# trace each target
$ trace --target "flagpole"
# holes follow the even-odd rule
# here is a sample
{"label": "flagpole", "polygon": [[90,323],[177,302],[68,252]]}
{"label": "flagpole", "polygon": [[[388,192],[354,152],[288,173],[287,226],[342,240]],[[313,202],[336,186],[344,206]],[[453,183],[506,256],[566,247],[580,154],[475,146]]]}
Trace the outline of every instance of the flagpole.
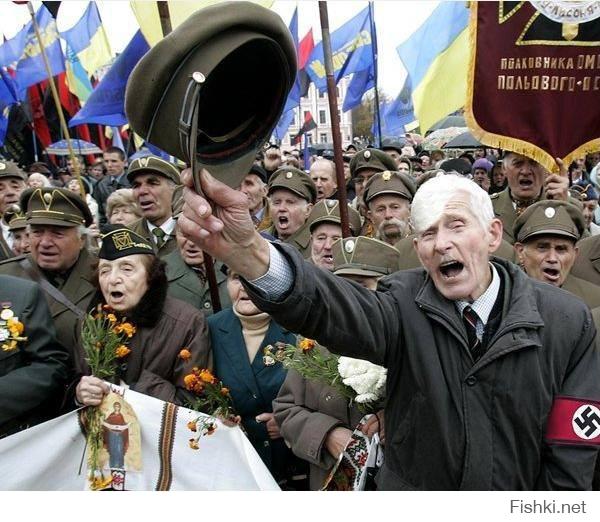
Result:
{"label": "flagpole", "polygon": [[377,41],[374,18],[374,6],[372,1],[369,1],[369,11],[370,25],[372,40],[372,47],[374,70],[375,107],[374,116],[376,118],[378,135],[378,139],[376,143],[377,148],[381,147],[382,140],[381,129],[381,123],[380,106],[378,88],[378,56]]}
{"label": "flagpole", "polygon": [[[213,260],[209,253],[203,252],[205,274],[208,282],[213,312],[216,313],[222,309],[221,305]],[[160,18],[162,33],[164,38],[172,31],[172,27],[169,9],[167,1],[157,1],[156,3]]]}
{"label": "flagpole", "polygon": [[339,112],[337,102],[337,97],[331,48],[327,5],[327,1],[319,1],[319,10],[321,26],[325,67],[327,82],[327,86],[334,151],[334,159],[338,191],[338,196],[342,233],[343,238],[351,236],[349,225],[349,221],[347,201],[346,187],[342,154],[340,126],[339,123]]}
{"label": "flagpole", "polygon": [[51,68],[44,48],[32,3],[29,1],[27,4],[33,27],[35,32],[39,47],[46,71],[54,103],[56,107],[60,122],[61,130],[66,140],[75,175],[79,183],[82,196],[85,199],[85,191],[79,168],[79,162],[75,160],[75,154],[71,144],[69,132],[63,112],[58,93],[53,77]]}

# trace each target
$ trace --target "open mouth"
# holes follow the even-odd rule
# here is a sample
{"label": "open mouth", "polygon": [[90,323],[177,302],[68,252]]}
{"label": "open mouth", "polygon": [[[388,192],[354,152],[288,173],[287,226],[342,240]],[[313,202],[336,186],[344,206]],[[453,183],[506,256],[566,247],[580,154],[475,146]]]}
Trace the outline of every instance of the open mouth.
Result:
{"label": "open mouth", "polygon": [[140,201],[139,205],[142,210],[146,210],[152,207],[155,204],[151,201]]}
{"label": "open mouth", "polygon": [[121,292],[117,291],[113,291],[111,292],[110,293],[111,298],[113,301],[117,301],[123,298],[124,294]]}
{"label": "open mouth", "polygon": [[527,189],[532,188],[533,184],[533,180],[530,178],[522,178],[520,179],[519,180],[519,186],[524,189]]}
{"label": "open mouth", "polygon": [[279,216],[277,219],[280,226],[283,228],[287,227],[289,223],[289,218],[286,216]]}
{"label": "open mouth", "polygon": [[449,279],[456,277],[463,271],[464,265],[457,261],[453,260],[441,264],[439,268],[440,272],[444,278]]}
{"label": "open mouth", "polygon": [[559,280],[560,276],[560,270],[553,268],[544,268],[543,271],[545,278],[551,282],[555,282]]}

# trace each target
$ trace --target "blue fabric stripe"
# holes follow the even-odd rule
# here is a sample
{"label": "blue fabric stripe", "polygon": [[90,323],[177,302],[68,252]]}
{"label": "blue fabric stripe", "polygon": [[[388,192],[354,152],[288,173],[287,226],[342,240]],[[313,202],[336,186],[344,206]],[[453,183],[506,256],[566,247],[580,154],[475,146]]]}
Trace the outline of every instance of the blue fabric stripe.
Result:
{"label": "blue fabric stripe", "polygon": [[92,38],[101,26],[101,21],[98,9],[95,2],[90,2],[84,13],[78,22],[70,29],[61,33],[61,35],[69,44],[74,53],[77,54],[89,47]]}
{"label": "blue fabric stripe", "polygon": [[447,49],[450,45],[468,25],[469,11],[462,1],[450,1],[441,3],[419,29],[406,41],[397,47],[397,51],[411,79],[412,84],[415,89],[425,76],[429,68],[437,56]]}

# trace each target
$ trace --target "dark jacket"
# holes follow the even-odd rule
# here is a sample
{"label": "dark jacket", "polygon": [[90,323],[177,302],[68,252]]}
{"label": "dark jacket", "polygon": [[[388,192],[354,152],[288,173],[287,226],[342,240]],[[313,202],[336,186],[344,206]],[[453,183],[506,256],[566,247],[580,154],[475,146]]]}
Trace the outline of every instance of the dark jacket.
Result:
{"label": "dark jacket", "polygon": [[[164,257],[163,260],[166,264],[166,272],[168,283],[168,295],[188,303],[198,309],[203,311],[207,315],[211,315],[213,311],[209,288],[207,282],[203,284],[194,270],[189,266],[185,262],[181,256],[179,250],[175,249],[174,251]],[[221,310],[231,306],[231,302],[227,289],[226,276],[219,268],[223,265],[219,262],[215,262],[215,272],[221,305]]]}
{"label": "dark jacket", "polygon": [[23,336],[28,339],[19,343],[16,349],[9,351],[0,350],[0,437],[7,435],[53,417],[57,414],[67,376],[68,355],[65,349],[57,342],[53,323],[46,302],[38,285],[29,281],[2,275],[0,279],[0,300],[3,308],[9,308],[24,326]]}
{"label": "dark jacket", "polygon": [[295,344],[296,340],[295,336],[272,321],[271,322],[254,360],[250,363],[242,331],[241,323],[230,307],[208,318],[214,362],[215,373],[230,391],[236,413],[240,415],[249,439],[262,459],[277,479],[281,479],[284,472],[279,469],[285,463],[281,460],[289,457],[291,453],[287,448],[282,438],[273,440],[269,438],[265,424],[257,422],[254,418],[259,414],[273,412],[272,403],[285,379],[286,371],[280,363],[267,367],[263,362],[264,348],[277,342]]}
{"label": "dark jacket", "polygon": [[[90,309],[92,299],[97,291],[93,282],[93,267],[98,259],[83,248],[75,264],[69,272],[67,278],[57,288],[83,313],[87,313]],[[76,351],[76,341],[73,327],[79,317],[64,304],[58,301],[48,293],[44,292],[55,326],[58,341],[73,355]],[[44,274],[39,270],[30,256],[22,255],[0,263],[0,273],[30,280],[32,279],[29,273],[25,271],[20,262],[24,259],[28,259],[32,267],[37,270],[40,276],[45,278]]]}
{"label": "dark jacket", "polygon": [[294,250],[285,245],[275,244],[291,260],[296,277],[289,295],[279,302],[267,302],[249,288],[250,295],[260,308],[271,314],[279,324],[317,341],[335,353],[367,359],[388,369],[385,421],[386,442],[385,463],[378,477],[379,489],[487,490],[590,489],[597,449],[585,446],[551,445],[544,441],[545,427],[555,396],[600,399],[600,358],[595,341],[596,331],[588,308],[581,301],[561,289],[529,279],[516,265],[493,258],[504,284],[501,321],[485,353],[475,364],[468,348],[467,332],[453,302],[440,295],[423,268],[398,272],[381,280],[376,293],[305,263]]}
{"label": "dark jacket", "polygon": [[106,213],[106,201],[111,194],[118,189],[131,187],[126,175],[116,176],[106,175],[96,183],[93,189],[92,196],[98,204],[99,224],[100,227],[108,223],[108,219]]}

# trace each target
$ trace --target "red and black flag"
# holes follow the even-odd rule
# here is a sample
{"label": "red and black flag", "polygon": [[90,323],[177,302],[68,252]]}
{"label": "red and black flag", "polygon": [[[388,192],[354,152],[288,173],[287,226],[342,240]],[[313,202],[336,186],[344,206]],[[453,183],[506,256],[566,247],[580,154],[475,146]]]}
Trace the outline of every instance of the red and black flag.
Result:
{"label": "red and black flag", "polygon": [[518,152],[536,160],[549,170],[556,170],[555,158],[561,158],[567,166],[573,158],[600,148],[600,105],[597,100],[600,89],[600,54],[600,20],[597,8],[582,8],[578,2],[547,1],[543,2],[471,2],[470,34],[471,38],[471,56],[465,117],[472,134],[486,145]]}
{"label": "red and black flag", "polygon": [[314,42],[312,28],[299,43],[298,48],[298,74],[297,79],[300,89],[300,97],[306,97],[308,94],[308,90],[310,86],[311,80],[305,68],[314,47]]}
{"label": "red and black flag", "polygon": [[310,111],[305,111],[304,123],[296,135],[292,138],[291,143],[293,145],[299,144],[301,140],[301,136],[312,130],[318,127],[314,120]]}

